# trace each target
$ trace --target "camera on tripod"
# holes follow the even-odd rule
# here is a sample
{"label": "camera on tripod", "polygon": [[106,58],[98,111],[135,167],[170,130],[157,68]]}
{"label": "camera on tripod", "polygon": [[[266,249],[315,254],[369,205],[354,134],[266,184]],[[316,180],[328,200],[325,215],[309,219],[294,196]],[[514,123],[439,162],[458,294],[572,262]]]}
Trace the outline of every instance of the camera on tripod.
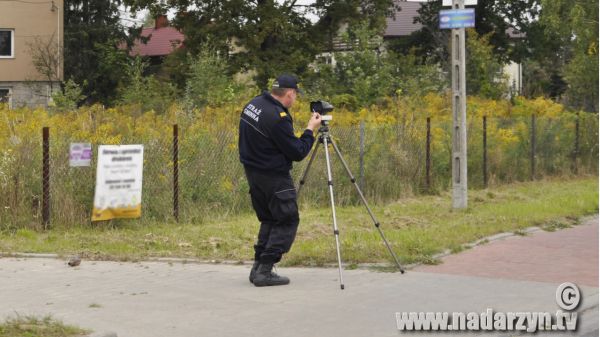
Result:
{"label": "camera on tripod", "polygon": [[332,116],[327,114],[332,111],[333,111],[334,108],[332,104],[323,100],[318,100],[320,101],[316,101],[310,102],[310,109],[312,112],[316,112],[320,114],[321,116],[322,121],[324,122],[332,120]]}
{"label": "camera on tripod", "polygon": [[[334,108],[332,104],[322,100],[310,102],[310,108],[313,113],[319,113],[322,119],[321,126],[317,132],[319,143],[323,145],[327,170],[327,182],[331,206],[333,222],[333,231],[335,238],[338,266],[340,285],[341,289],[344,289],[341,254],[340,249],[339,230],[337,225],[337,221],[335,207],[333,186],[332,167],[330,162],[329,147],[331,145],[345,169],[351,181],[354,185],[362,202],[365,207],[390,254],[401,273],[405,272],[400,263],[397,257],[390,246],[382,230],[378,221],[370,208],[364,195],[336,143],[330,133],[328,122],[332,118],[329,114]],[[312,164],[316,156],[319,146],[316,146],[313,151],[309,161],[301,177],[296,193],[298,196],[305,182]]]}

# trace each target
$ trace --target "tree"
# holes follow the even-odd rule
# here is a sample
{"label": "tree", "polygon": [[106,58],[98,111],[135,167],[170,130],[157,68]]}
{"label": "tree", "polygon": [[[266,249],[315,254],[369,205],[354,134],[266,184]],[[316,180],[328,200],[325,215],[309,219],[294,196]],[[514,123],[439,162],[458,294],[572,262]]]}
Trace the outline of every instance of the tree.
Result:
{"label": "tree", "polygon": [[314,70],[306,74],[306,86],[310,95],[323,96],[330,100],[337,105],[344,105],[350,108],[355,108],[359,105],[368,106],[375,103],[377,99],[393,92],[392,69],[391,59],[388,54],[384,54],[382,46],[383,40],[379,34],[370,28],[367,20],[355,25],[343,35],[343,42],[350,50],[333,52],[333,57],[335,64],[319,62]]}
{"label": "tree", "polygon": [[206,46],[197,57],[191,60],[190,65],[190,73],[186,85],[186,101],[193,107],[202,107],[208,105],[213,106],[217,106],[232,100],[235,96],[236,89],[231,78],[225,72],[227,65],[224,59],[216,53],[213,49]]}
{"label": "tree", "polygon": [[165,112],[169,106],[174,101],[176,90],[170,83],[161,83],[153,76],[144,76],[144,72],[148,65],[140,57],[136,57],[129,62],[125,70],[126,74],[127,82],[120,86],[118,92],[119,95],[118,102],[127,105],[135,105],[138,109],[138,113],[150,110],[156,111],[160,113]]}
{"label": "tree", "polygon": [[598,112],[598,22],[598,0],[588,0],[584,1],[578,0],[542,0],[542,8],[540,16],[540,24],[547,40],[552,39],[558,45],[554,55],[562,65],[560,72],[567,84],[565,101],[572,107],[589,111]]}
{"label": "tree", "polygon": [[416,97],[423,97],[429,93],[442,93],[448,88],[449,84],[441,70],[440,65],[430,59],[424,60],[416,56],[414,49],[407,54],[390,54],[389,57],[392,64],[392,77],[394,80],[394,87],[396,95],[404,95]]}
{"label": "tree", "polygon": [[477,95],[488,98],[494,99],[498,99],[505,95],[508,91],[507,80],[503,73],[503,64],[494,57],[494,49],[490,42],[491,33],[480,37],[474,29],[468,29],[466,43],[467,56],[466,79],[467,93],[470,95]]}
{"label": "tree", "polygon": [[185,91],[187,79],[190,73],[190,64],[191,58],[185,48],[178,48],[166,57],[161,65],[161,69],[157,75],[158,79],[172,83],[180,92]]}
{"label": "tree", "polygon": [[546,96],[555,99],[560,99],[566,90],[566,84],[561,73],[568,55],[564,42],[556,32],[549,31],[538,19],[530,25],[527,33],[528,49],[531,53],[527,58],[523,60],[523,95],[529,97]]}
{"label": "tree", "polygon": [[146,28],[155,26],[156,20],[152,13],[149,12],[144,16],[142,26]]}
{"label": "tree", "polygon": [[368,21],[350,28],[344,37],[344,42],[348,47],[348,51],[332,52],[335,65],[321,61],[317,63],[312,71],[306,74],[308,96],[325,97],[330,100],[336,105],[354,109],[380,102],[385,96],[423,96],[430,92],[441,92],[447,87],[447,82],[443,80],[438,65],[432,62],[424,62],[412,52],[406,55],[396,53],[383,48],[383,39],[377,31],[369,28]]}
{"label": "tree", "polygon": [[393,93],[391,73],[392,67],[386,55],[382,55],[382,38],[369,28],[368,22],[364,22],[363,24],[351,29],[345,38],[347,43],[352,46],[350,51],[346,53],[341,53],[337,56],[338,64],[335,69],[339,80],[357,99],[360,104],[364,106],[368,106],[374,103],[377,98]]}
{"label": "tree", "polygon": [[58,111],[68,111],[76,109],[78,105],[85,97],[82,93],[82,87],[75,83],[71,78],[64,83],[64,87],[62,91],[55,92],[52,96],[53,100],[51,105],[53,110]]}
{"label": "tree", "polygon": [[119,48],[124,43],[131,46],[134,40],[139,34],[139,29],[127,28],[122,25],[119,13],[119,7],[123,4],[123,0],[65,0],[65,29],[64,50],[65,78],[71,78],[77,83],[88,83],[83,89],[83,93],[87,98],[87,103],[100,102],[104,104],[109,104],[115,99],[117,86],[123,79],[128,58],[127,51]]}
{"label": "tree", "polygon": [[[509,35],[509,31],[516,31],[527,34],[539,11],[539,0],[479,0],[475,10],[476,21],[475,26],[478,35],[487,36],[490,44],[493,48],[495,58],[504,63],[510,60],[518,62],[528,56],[528,39],[514,39]],[[423,28],[413,34],[405,48],[405,52],[415,47],[421,56],[435,57],[444,63],[448,55],[448,32],[439,30],[439,11],[443,9],[441,1],[433,1],[423,4],[415,21],[422,24]]]}
{"label": "tree", "polygon": [[429,59],[444,65],[448,62],[449,54],[449,30],[439,30],[439,12],[442,8],[441,0],[433,2],[424,3],[418,11],[419,16],[414,19],[414,23],[418,23],[422,25],[421,29],[413,33],[405,39],[401,39],[391,44],[391,48],[397,52],[407,54],[411,51],[424,59]]}
{"label": "tree", "polygon": [[237,44],[242,50],[234,54],[233,61],[237,68],[248,70],[255,69],[257,73],[255,79],[259,86],[265,87],[269,79],[274,77],[283,72],[299,74],[303,73],[318,51],[319,41],[317,36],[311,38],[310,33],[312,29],[310,21],[291,8],[287,9],[275,1],[271,0],[259,0],[255,6],[248,6],[245,12],[246,20],[241,28],[236,34]]}
{"label": "tree", "polygon": [[[198,55],[203,45],[209,44],[224,57],[228,57],[228,73],[232,74],[241,70],[254,70],[256,83],[263,88],[269,79],[282,72],[300,74],[306,71],[316,54],[327,48],[344,23],[352,24],[366,17],[370,27],[382,29],[385,22],[385,15],[389,14],[393,4],[392,0],[318,0],[309,5],[298,4],[297,0],[276,1],[272,0],[169,0],[159,3],[152,0],[126,0],[127,4],[132,6],[133,10],[148,9],[155,14],[163,13],[172,8],[177,12],[172,24],[186,35],[186,49],[194,56]],[[312,13],[320,18],[317,22],[312,22],[305,16]]]}
{"label": "tree", "polygon": [[[48,98],[52,96],[59,81],[61,80],[60,73],[62,54],[62,49],[57,45],[55,35],[53,34],[47,38],[40,36],[33,37],[33,41],[27,42],[28,51],[31,56],[33,64],[38,74],[34,75],[32,74],[33,79],[26,81],[31,90],[38,96]],[[39,76],[48,82],[49,88],[49,93],[45,86],[40,86],[36,83],[39,79]]]}
{"label": "tree", "polygon": [[29,54],[31,54],[32,62],[38,73],[49,82],[50,88],[50,92],[54,92],[53,87],[54,83],[60,81],[60,73],[62,53],[56,42],[55,34],[52,34],[48,39],[38,36],[34,37],[33,41],[28,43]]}

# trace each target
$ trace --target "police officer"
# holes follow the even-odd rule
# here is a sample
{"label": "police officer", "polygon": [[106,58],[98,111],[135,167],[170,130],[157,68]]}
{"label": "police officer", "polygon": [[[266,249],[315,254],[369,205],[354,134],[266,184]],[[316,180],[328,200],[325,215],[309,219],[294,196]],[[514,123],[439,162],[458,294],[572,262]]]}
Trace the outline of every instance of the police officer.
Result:
{"label": "police officer", "polygon": [[299,222],[299,218],[295,187],[290,174],[293,161],[300,161],[308,155],[315,140],[313,131],[321,124],[320,115],[316,113],[312,115],[305,130],[299,138],[294,135],[293,130],[292,118],[288,110],[294,103],[299,90],[297,79],[290,75],[281,75],[275,81],[270,92],[265,92],[251,100],[244,108],[241,114],[239,129],[239,142],[240,160],[243,164],[250,189],[251,201],[258,219],[261,223],[256,244],[254,245],[255,255],[249,279],[256,287],[265,286],[284,285],[289,283],[289,278],[273,273],[273,265],[280,261],[283,254],[289,251],[295,238]]}

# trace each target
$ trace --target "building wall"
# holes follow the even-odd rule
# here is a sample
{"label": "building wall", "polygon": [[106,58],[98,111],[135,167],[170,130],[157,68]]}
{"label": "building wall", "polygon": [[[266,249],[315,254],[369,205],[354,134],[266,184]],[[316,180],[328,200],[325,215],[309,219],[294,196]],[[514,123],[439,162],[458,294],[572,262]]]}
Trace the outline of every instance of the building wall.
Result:
{"label": "building wall", "polygon": [[[14,30],[14,53],[12,58],[0,58],[0,88],[10,88],[12,105],[14,107],[26,105],[31,106],[46,105],[48,101],[49,85],[49,79],[38,72],[33,63],[30,50],[32,45],[38,40],[55,45],[54,51],[60,60],[56,74],[52,80],[57,82],[63,80],[63,65],[62,48],[64,39],[63,14],[63,0],[56,0],[49,2],[38,0],[33,0],[28,2],[14,1],[0,1],[0,29],[9,29]],[[52,86],[57,87],[58,82]]]}
{"label": "building wall", "polygon": [[31,108],[42,107],[47,107],[52,93],[57,92],[60,88],[60,82],[52,82],[34,81],[30,82],[20,81],[0,81],[0,89],[9,89],[10,91],[8,104],[10,108],[17,108],[26,106]]}
{"label": "building wall", "polygon": [[508,84],[511,89],[511,92],[516,95],[520,95],[522,91],[522,84],[523,86],[522,77],[522,65],[519,63],[511,62],[504,67],[504,72],[506,76],[507,74],[508,80]]}

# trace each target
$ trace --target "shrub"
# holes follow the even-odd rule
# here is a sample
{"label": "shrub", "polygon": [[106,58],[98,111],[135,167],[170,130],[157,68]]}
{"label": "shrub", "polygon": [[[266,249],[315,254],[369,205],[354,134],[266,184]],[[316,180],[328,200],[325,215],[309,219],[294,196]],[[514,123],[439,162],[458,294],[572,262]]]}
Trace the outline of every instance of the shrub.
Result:
{"label": "shrub", "polygon": [[176,88],[169,83],[163,83],[159,81],[153,76],[144,76],[144,72],[147,67],[148,63],[144,61],[139,57],[135,57],[126,68],[127,77],[129,81],[120,87],[118,100],[121,105],[129,105],[137,107],[138,114],[144,111],[154,110],[161,113],[165,112],[175,98],[177,93]]}

